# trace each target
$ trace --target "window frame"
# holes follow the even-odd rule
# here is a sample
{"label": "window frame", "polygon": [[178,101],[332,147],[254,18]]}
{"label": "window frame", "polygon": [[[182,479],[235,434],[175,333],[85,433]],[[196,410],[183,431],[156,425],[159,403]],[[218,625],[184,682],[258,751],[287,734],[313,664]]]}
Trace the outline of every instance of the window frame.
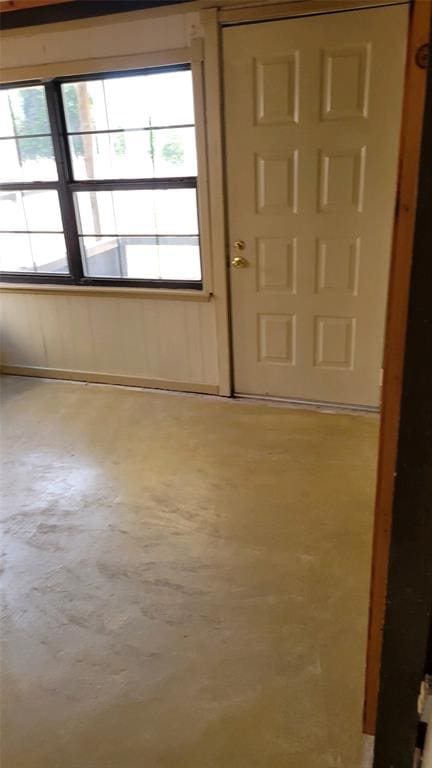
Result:
{"label": "window frame", "polygon": [[[36,86],[44,86],[55,161],[58,178],[52,181],[18,182],[0,182],[0,191],[54,190],[58,193],[66,250],[69,274],[13,272],[0,272],[0,280],[9,283],[30,283],[34,284],[100,287],[163,289],[204,291],[205,267],[203,252],[203,242],[206,238],[202,231],[204,215],[201,209],[202,198],[199,187],[200,167],[200,153],[197,120],[196,87],[194,72],[194,62],[181,62],[164,65],[151,66],[115,71],[104,71],[75,75],[2,83],[0,89]],[[91,180],[75,180],[73,175],[72,158],[69,144],[65,113],[61,89],[63,83],[136,76],[173,71],[190,71],[195,103],[195,134],[197,157],[197,176]],[[85,276],[83,267],[74,198],[74,192],[137,190],[148,189],[195,189],[197,203],[198,223],[197,236],[200,252],[201,280],[140,279],[136,278]]]}

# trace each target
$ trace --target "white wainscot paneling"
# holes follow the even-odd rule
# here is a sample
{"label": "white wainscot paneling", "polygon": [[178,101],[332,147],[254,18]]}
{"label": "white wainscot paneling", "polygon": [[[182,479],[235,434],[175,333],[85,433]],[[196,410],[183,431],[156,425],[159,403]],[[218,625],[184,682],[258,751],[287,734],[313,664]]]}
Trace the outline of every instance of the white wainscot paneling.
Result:
{"label": "white wainscot paneling", "polygon": [[218,379],[216,333],[213,303],[164,299],[54,295],[4,292],[1,297],[2,317],[2,365],[30,367],[68,371],[136,377],[147,379],[187,382],[191,384],[217,386]]}

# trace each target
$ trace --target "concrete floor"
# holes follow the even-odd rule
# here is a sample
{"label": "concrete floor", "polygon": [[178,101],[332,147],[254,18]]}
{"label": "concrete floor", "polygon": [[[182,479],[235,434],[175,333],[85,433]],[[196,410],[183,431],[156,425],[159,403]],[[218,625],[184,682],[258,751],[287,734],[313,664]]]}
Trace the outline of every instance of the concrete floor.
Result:
{"label": "concrete floor", "polygon": [[372,416],[336,415],[270,406],[108,387],[8,377],[3,380],[3,547],[5,552],[2,687],[3,735],[1,768],[354,768],[359,760],[363,679],[378,420]]}

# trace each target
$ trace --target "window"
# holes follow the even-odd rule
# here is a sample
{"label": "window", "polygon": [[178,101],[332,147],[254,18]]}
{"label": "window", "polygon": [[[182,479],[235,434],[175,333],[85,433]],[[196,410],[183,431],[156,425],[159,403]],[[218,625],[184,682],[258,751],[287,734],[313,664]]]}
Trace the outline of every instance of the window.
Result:
{"label": "window", "polygon": [[191,68],[187,64],[118,74],[107,74],[54,80],[44,84],[23,84],[0,89],[0,266],[3,279],[95,285],[117,285],[202,288],[197,192],[197,157]]}

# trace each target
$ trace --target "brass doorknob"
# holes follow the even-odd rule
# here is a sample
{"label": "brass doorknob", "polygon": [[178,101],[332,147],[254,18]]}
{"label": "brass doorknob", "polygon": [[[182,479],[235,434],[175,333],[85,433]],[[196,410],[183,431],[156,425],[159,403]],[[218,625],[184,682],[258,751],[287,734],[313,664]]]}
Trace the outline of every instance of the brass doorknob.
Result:
{"label": "brass doorknob", "polygon": [[248,262],[247,259],[242,256],[238,255],[239,256],[235,256],[232,260],[231,263],[234,268],[244,268],[248,266]]}

